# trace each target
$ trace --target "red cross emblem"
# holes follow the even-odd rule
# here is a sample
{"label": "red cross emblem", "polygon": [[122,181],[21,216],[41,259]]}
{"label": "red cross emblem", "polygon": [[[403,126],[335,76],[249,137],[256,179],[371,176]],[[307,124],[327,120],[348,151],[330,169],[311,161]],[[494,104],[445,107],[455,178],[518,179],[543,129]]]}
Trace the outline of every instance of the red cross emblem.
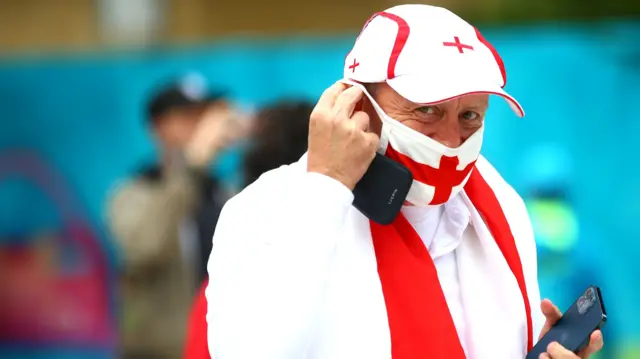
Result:
{"label": "red cross emblem", "polygon": [[474,50],[474,48],[470,45],[462,44],[460,41],[459,37],[455,36],[454,38],[454,42],[443,42],[443,46],[448,46],[457,47],[460,54],[464,53],[464,49]]}
{"label": "red cross emblem", "polygon": [[356,60],[354,57],[353,64],[348,67],[348,69],[351,69],[353,74],[355,71],[356,67],[360,65]]}
{"label": "red cross emblem", "polygon": [[440,159],[439,168],[435,168],[415,161],[407,156],[395,150],[390,146],[387,146],[386,156],[399,162],[407,167],[414,177],[414,180],[434,187],[435,191],[434,196],[430,203],[433,205],[442,204],[448,201],[455,186],[459,186],[469,174],[475,165],[475,160],[460,170],[456,170],[459,163],[458,157],[450,157],[444,156]]}

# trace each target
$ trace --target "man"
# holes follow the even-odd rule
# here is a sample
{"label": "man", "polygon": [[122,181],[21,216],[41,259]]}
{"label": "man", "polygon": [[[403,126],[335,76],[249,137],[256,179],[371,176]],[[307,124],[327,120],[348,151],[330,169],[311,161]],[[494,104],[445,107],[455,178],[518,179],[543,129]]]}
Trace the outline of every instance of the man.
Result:
{"label": "man", "polygon": [[[290,163],[298,159],[306,152],[308,145],[308,129],[309,117],[313,109],[313,104],[303,101],[282,101],[264,108],[258,113],[254,121],[251,141],[252,145],[244,159],[244,174],[247,186],[262,174],[268,171]],[[207,303],[204,290],[208,283],[204,283],[195,300],[189,316],[187,337],[185,347],[184,359],[210,359],[207,341],[207,323],[205,318],[207,311]]]}
{"label": "man", "polygon": [[206,262],[211,246],[211,239],[219,213],[227,196],[207,173],[210,164],[224,147],[237,136],[233,110],[222,94],[208,93],[192,78],[161,89],[149,103],[148,114],[153,134],[159,145],[161,160],[159,164],[146,167],[133,179],[118,188],[109,205],[109,225],[121,248],[124,259],[123,310],[122,340],[125,358],[177,358],[181,355],[188,310],[197,286],[206,276]]}
{"label": "man", "polygon": [[[506,82],[503,62],[489,43],[470,25],[446,9],[424,5],[402,5],[374,15],[365,26],[345,61],[344,80],[324,92],[311,116],[308,154],[295,164],[267,173],[225,205],[214,238],[215,244],[209,262],[210,285],[207,289],[210,352],[215,359],[257,358],[274,359],[358,358],[377,359],[524,358],[539,333],[544,333],[562,314],[548,301],[540,302],[536,276],[535,242],[522,200],[479,153],[489,93],[504,97],[520,117],[524,114],[519,104],[502,89]],[[392,225],[383,226],[370,221],[352,206],[353,190],[377,151],[407,166],[415,177],[404,209]],[[554,342],[543,357],[557,359],[579,357]],[[602,346],[601,332],[595,332],[580,357],[585,358]]]}

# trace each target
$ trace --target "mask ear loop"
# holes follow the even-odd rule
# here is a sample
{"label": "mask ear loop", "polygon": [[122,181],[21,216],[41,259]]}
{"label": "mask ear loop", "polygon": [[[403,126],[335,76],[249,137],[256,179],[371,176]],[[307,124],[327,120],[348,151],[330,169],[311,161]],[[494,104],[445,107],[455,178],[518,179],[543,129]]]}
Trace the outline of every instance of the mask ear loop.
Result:
{"label": "mask ear loop", "polygon": [[384,119],[385,114],[380,107],[373,98],[367,91],[364,87],[361,87],[364,93],[367,97],[371,103],[375,110],[378,117],[381,122],[381,130],[378,149],[378,153],[385,155],[388,146],[392,128]]}
{"label": "mask ear loop", "polygon": [[378,148],[377,152],[382,155],[385,155],[387,148],[389,144],[389,140],[391,132],[391,126],[387,124],[385,120],[383,119],[384,113],[380,107],[363,85],[357,82],[348,79],[344,79],[340,81],[345,84],[357,87],[361,89],[371,103],[375,110],[382,124],[381,131]]}

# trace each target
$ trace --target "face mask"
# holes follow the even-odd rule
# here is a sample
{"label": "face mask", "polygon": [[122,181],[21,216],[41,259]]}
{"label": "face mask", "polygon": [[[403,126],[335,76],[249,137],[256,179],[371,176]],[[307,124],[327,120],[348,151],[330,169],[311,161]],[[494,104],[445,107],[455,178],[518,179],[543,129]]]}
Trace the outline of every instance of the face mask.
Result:
{"label": "face mask", "polygon": [[416,206],[435,206],[443,204],[460,192],[468,180],[478,158],[482,144],[484,125],[480,128],[458,148],[450,148],[404,125],[388,116],[361,85],[356,83],[349,83],[363,89],[373,106],[382,123],[382,127],[378,152],[406,166],[412,173],[414,180],[407,197],[407,202]]}

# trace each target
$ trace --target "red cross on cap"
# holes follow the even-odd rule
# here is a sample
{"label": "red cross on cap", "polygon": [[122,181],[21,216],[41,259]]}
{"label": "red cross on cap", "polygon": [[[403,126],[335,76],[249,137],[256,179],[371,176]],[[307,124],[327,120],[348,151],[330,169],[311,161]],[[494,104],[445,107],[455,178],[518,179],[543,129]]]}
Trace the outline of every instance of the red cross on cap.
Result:
{"label": "red cross on cap", "polygon": [[460,53],[464,53],[464,49],[474,50],[473,46],[464,44],[460,42],[460,40],[458,36],[454,36],[454,42],[443,42],[444,47],[445,46],[450,46],[457,47],[459,52]]}
{"label": "red cross on cap", "polygon": [[358,67],[360,64],[356,61],[355,57],[353,60],[353,64],[349,65],[348,69],[352,70],[352,73],[355,73],[356,67]]}

